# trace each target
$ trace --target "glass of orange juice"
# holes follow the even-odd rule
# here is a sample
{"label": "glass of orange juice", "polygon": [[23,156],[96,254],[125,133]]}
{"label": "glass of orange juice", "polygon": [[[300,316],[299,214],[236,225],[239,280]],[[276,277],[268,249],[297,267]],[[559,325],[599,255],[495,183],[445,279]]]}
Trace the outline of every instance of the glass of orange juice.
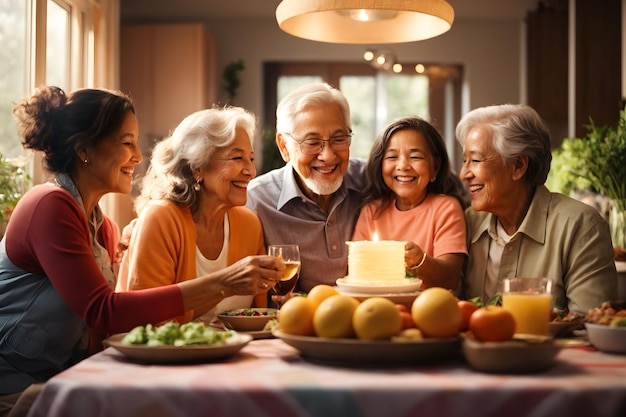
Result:
{"label": "glass of orange juice", "polygon": [[550,316],[552,297],[552,281],[546,278],[536,277],[519,277],[517,278],[507,278],[503,280],[502,306],[512,314],[516,323],[516,333],[539,335],[544,336],[548,334],[548,325],[550,320]]}

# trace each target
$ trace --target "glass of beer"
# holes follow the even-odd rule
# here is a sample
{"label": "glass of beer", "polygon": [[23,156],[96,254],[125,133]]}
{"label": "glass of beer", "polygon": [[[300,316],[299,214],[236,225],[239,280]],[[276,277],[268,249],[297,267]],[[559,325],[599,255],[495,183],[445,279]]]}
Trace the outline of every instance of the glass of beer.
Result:
{"label": "glass of beer", "polygon": [[270,245],[268,248],[268,255],[277,257],[283,261],[286,267],[284,271],[283,276],[279,282],[273,287],[273,292],[278,297],[272,297],[277,303],[279,308],[281,307],[287,296],[287,295],[291,293],[295,287],[298,279],[301,265],[300,257],[299,246],[294,244],[287,244],[283,245]]}
{"label": "glass of beer", "polygon": [[516,322],[516,333],[528,334],[544,336],[548,335],[548,327],[550,319],[551,304],[552,298],[552,281],[546,278],[528,278],[507,278],[503,280],[502,306],[512,314]]}

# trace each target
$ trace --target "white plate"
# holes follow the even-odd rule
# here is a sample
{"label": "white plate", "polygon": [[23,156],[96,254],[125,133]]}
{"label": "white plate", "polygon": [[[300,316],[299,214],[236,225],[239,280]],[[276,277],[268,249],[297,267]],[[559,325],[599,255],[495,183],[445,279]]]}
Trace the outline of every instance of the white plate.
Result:
{"label": "white plate", "polygon": [[252,336],[254,340],[263,339],[274,338],[274,337],[271,330],[260,330],[262,331],[257,331],[239,332],[241,333]]}
{"label": "white plate", "polygon": [[613,327],[606,325],[591,323],[585,323],[585,327],[587,331],[587,335],[591,344],[598,350],[610,353],[626,354],[626,327]]}
{"label": "white plate", "polygon": [[297,336],[284,333],[278,330],[272,330],[275,336],[298,350],[303,358],[315,362],[334,365],[346,365],[371,366],[418,363],[429,363],[460,357],[461,349],[460,338],[430,339],[401,341],[379,340],[366,340],[342,338],[325,338],[305,336]]}
{"label": "white plate", "polygon": [[335,282],[340,289],[349,291],[353,293],[362,294],[390,294],[407,293],[416,291],[421,288],[422,282],[420,279],[405,279],[405,283],[394,285],[372,285],[354,284],[347,282],[346,278],[340,278]]}
{"label": "white plate", "polygon": [[406,306],[410,308],[413,302],[422,291],[417,291],[405,293],[395,293],[377,294],[373,294],[354,292],[341,288],[337,287],[337,291],[342,294],[350,296],[355,298],[360,301],[364,301],[366,299],[374,297],[381,297],[386,298],[392,301],[396,304],[401,304]]}
{"label": "white plate", "polygon": [[129,358],[138,361],[146,363],[175,363],[198,362],[209,362],[223,360],[235,354],[253,339],[252,335],[236,333],[232,336],[234,339],[228,343],[212,344],[199,344],[180,346],[150,346],[138,344],[127,344],[120,342],[127,333],[116,334],[104,340],[104,345],[109,346],[120,352]]}

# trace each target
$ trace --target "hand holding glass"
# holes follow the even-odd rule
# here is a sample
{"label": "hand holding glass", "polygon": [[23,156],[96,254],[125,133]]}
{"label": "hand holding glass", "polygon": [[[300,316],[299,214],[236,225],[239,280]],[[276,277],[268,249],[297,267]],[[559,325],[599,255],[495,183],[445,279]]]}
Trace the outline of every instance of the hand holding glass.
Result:
{"label": "hand holding glass", "polygon": [[[270,245],[268,248],[268,255],[277,257],[283,261],[286,267],[281,279],[273,288],[274,293],[284,299],[295,287],[299,276],[300,267],[301,263],[300,258],[299,246],[291,244],[289,245]],[[279,302],[279,308],[281,303]]]}
{"label": "hand holding glass", "polygon": [[504,285],[502,295],[502,306],[512,314],[516,322],[516,333],[539,335],[544,336],[548,334],[548,325],[550,321],[552,281],[546,278],[506,278],[503,283]]}

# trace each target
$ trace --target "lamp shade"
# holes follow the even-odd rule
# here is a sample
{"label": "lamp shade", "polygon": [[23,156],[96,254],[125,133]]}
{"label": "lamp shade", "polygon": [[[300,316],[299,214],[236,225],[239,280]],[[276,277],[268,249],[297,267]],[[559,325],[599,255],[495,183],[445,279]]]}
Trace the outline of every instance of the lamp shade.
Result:
{"label": "lamp shade", "polygon": [[449,30],[454,20],[454,9],[444,0],[282,0],[276,10],[276,17],[279,27],[285,32],[297,37],[316,41],[334,43],[363,44],[398,43],[424,40],[438,36]]}

